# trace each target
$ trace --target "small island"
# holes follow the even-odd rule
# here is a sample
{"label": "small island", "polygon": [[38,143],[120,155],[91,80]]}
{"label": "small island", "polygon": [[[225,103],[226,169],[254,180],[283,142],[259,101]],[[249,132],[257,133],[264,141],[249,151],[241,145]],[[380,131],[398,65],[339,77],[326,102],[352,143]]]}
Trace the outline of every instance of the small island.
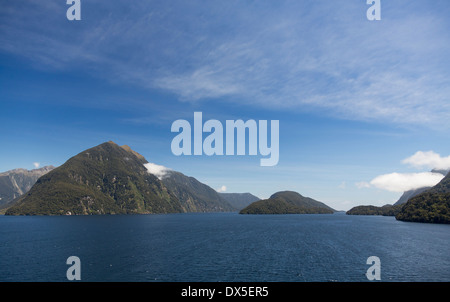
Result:
{"label": "small island", "polygon": [[268,199],[261,200],[254,202],[239,212],[241,214],[331,214],[337,211],[323,203],[308,197],[305,197],[296,192],[290,191],[282,191],[274,194]]}

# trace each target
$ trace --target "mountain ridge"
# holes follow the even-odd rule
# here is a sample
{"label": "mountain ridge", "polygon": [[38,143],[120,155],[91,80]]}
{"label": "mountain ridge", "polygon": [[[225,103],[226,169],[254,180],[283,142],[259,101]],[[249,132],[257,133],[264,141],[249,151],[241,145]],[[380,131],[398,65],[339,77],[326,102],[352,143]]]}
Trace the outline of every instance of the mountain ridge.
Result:
{"label": "mountain ridge", "polygon": [[[397,202],[394,203],[394,206],[403,204],[407,202],[410,199],[432,188],[432,186],[425,186],[427,187],[422,187],[410,190],[404,192]],[[445,177],[450,171],[450,170],[438,169],[432,169],[431,172],[433,173],[437,173],[441,174]]]}
{"label": "mountain ridge", "polygon": [[170,190],[171,190],[180,201],[184,210],[187,212],[209,212],[213,211],[222,212],[227,211],[229,212],[238,210],[232,206],[232,205],[217,192],[213,189],[205,184],[202,183],[193,177],[187,176],[182,173],[177,171],[169,170],[161,181]]}
{"label": "mountain ridge", "polygon": [[[219,204],[213,202],[209,204],[190,191],[180,190],[190,196],[191,207],[187,207],[185,202],[176,196],[177,191],[168,187],[179,185],[166,182],[166,184],[148,171],[144,164],[148,162],[144,157],[126,145],[120,146],[110,141],[83,151],[67,160],[64,164],[41,177],[27,193],[16,199],[13,205],[6,210],[6,215],[84,215],[107,214],[139,214],[162,213],[178,213],[196,211],[231,211],[232,207],[224,200],[218,198]],[[211,188],[192,178],[191,182],[196,182],[198,186],[209,192],[217,193]],[[177,172],[183,180],[185,176],[181,173]]]}

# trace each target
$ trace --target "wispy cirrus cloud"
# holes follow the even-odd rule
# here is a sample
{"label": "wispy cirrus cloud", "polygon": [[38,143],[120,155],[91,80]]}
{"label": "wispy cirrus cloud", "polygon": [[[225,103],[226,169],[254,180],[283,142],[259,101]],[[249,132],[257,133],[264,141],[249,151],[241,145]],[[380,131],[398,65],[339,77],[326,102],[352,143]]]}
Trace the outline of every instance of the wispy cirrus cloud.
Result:
{"label": "wispy cirrus cloud", "polygon": [[[194,67],[186,70],[170,70],[167,75],[154,82],[156,86],[175,92],[184,100],[195,101],[222,98],[237,102],[244,101],[269,108],[296,110],[308,109],[340,118],[401,124],[431,125],[445,128],[449,127],[448,118],[450,112],[448,71],[442,68],[442,63],[450,63],[443,50],[449,49],[450,41],[444,33],[447,22],[428,16],[409,16],[390,20],[373,28],[368,22],[359,24],[353,20],[344,22],[325,20],[273,18],[268,20],[266,26],[240,32],[232,39],[227,40],[205,53],[205,59],[198,61]],[[324,21],[320,27],[316,25],[317,20]]]}
{"label": "wispy cirrus cloud", "polygon": [[278,110],[306,110],[345,119],[400,124],[429,126],[448,129],[450,125],[450,59],[448,55],[450,48],[448,5],[420,1],[412,5],[405,5],[404,1],[389,3],[383,11],[385,17],[379,22],[369,22],[364,18],[367,5],[345,1],[323,1],[305,2],[278,1],[271,3],[176,1],[170,4],[151,2],[129,3],[125,1],[110,5],[104,2],[93,2],[83,6],[83,20],[77,23],[64,20],[66,5],[48,1],[30,4],[20,0],[8,5],[0,14],[0,51],[26,57],[41,67],[70,70],[82,68],[99,77],[118,82],[122,81],[150,89],[158,89],[171,92],[184,102],[222,101],[248,104]]}

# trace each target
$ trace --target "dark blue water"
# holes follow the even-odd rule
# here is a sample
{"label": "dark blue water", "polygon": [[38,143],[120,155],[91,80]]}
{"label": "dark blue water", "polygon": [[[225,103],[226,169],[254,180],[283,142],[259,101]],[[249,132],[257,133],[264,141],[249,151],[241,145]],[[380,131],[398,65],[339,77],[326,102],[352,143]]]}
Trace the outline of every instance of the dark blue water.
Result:
{"label": "dark blue water", "polygon": [[242,215],[231,213],[216,213],[212,214],[188,214],[113,216],[16,217],[0,216],[0,281],[66,281],[67,261],[68,256],[78,256],[81,261],[81,281],[233,281],[237,282],[284,281],[368,281],[365,274],[370,265],[365,263],[369,256],[378,256],[381,261],[381,281],[450,281],[450,225],[411,223],[396,221],[394,217],[333,215]]}

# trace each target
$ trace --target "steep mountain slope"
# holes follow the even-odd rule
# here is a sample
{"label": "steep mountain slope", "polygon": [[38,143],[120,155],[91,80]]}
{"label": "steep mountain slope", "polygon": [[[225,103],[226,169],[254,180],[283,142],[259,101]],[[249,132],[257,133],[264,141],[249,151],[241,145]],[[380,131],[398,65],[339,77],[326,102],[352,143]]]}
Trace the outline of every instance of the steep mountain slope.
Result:
{"label": "steep mountain slope", "polygon": [[[405,203],[410,199],[413,197],[418,195],[432,188],[433,187],[421,187],[423,188],[412,189],[414,190],[405,191],[403,194],[395,204],[394,202],[394,206],[396,205],[400,205]],[[434,169],[430,172],[442,174],[444,176],[446,176],[449,172],[449,170],[442,170]]]}
{"label": "steep mountain slope", "polygon": [[194,178],[175,171],[168,171],[165,177],[160,179],[155,175],[151,174],[145,165],[150,163],[141,155],[126,145],[119,146],[113,142],[107,142],[93,148],[86,150],[71,158],[66,163],[40,178],[28,193],[10,203],[11,207],[6,211],[6,215],[63,215],[112,214],[163,213],[192,212],[211,212],[238,211],[214,190]]}
{"label": "steep mountain slope", "polygon": [[150,213],[160,213],[183,212],[179,201],[155,176],[149,173],[143,165],[144,159],[112,142],[107,142],[93,148],[86,150],[71,158],[64,164],[41,177],[28,193],[17,199],[14,205],[6,211],[6,215],[24,215],[105,214]]}
{"label": "steep mountain slope", "polygon": [[404,192],[397,202],[394,203],[394,205],[399,205],[404,204],[410,199],[413,197],[418,195],[432,188],[433,187],[424,187],[420,188],[407,191]]}
{"label": "steep mountain slope", "polygon": [[407,203],[403,205],[402,210],[396,215],[396,219],[406,221],[420,222],[437,223],[450,223],[450,172],[439,183],[430,189],[410,199]]}
{"label": "steep mountain slope", "polygon": [[39,178],[43,175],[54,169],[54,166],[47,166],[37,169],[30,170],[22,169],[16,169],[0,173],[0,208],[8,206],[11,201],[29,191]]}
{"label": "steep mountain slope", "polygon": [[335,212],[335,210],[323,203],[315,200],[311,198],[305,197],[296,192],[290,191],[282,191],[274,194],[268,199],[264,200],[256,201],[240,211],[241,214],[330,214]]}
{"label": "steep mountain slope", "polygon": [[226,212],[237,211],[237,209],[232,206],[218,193],[210,187],[200,182],[196,179],[192,177],[189,177],[177,171],[168,171],[165,177],[162,178],[162,183],[180,200],[183,211],[188,212]]}

